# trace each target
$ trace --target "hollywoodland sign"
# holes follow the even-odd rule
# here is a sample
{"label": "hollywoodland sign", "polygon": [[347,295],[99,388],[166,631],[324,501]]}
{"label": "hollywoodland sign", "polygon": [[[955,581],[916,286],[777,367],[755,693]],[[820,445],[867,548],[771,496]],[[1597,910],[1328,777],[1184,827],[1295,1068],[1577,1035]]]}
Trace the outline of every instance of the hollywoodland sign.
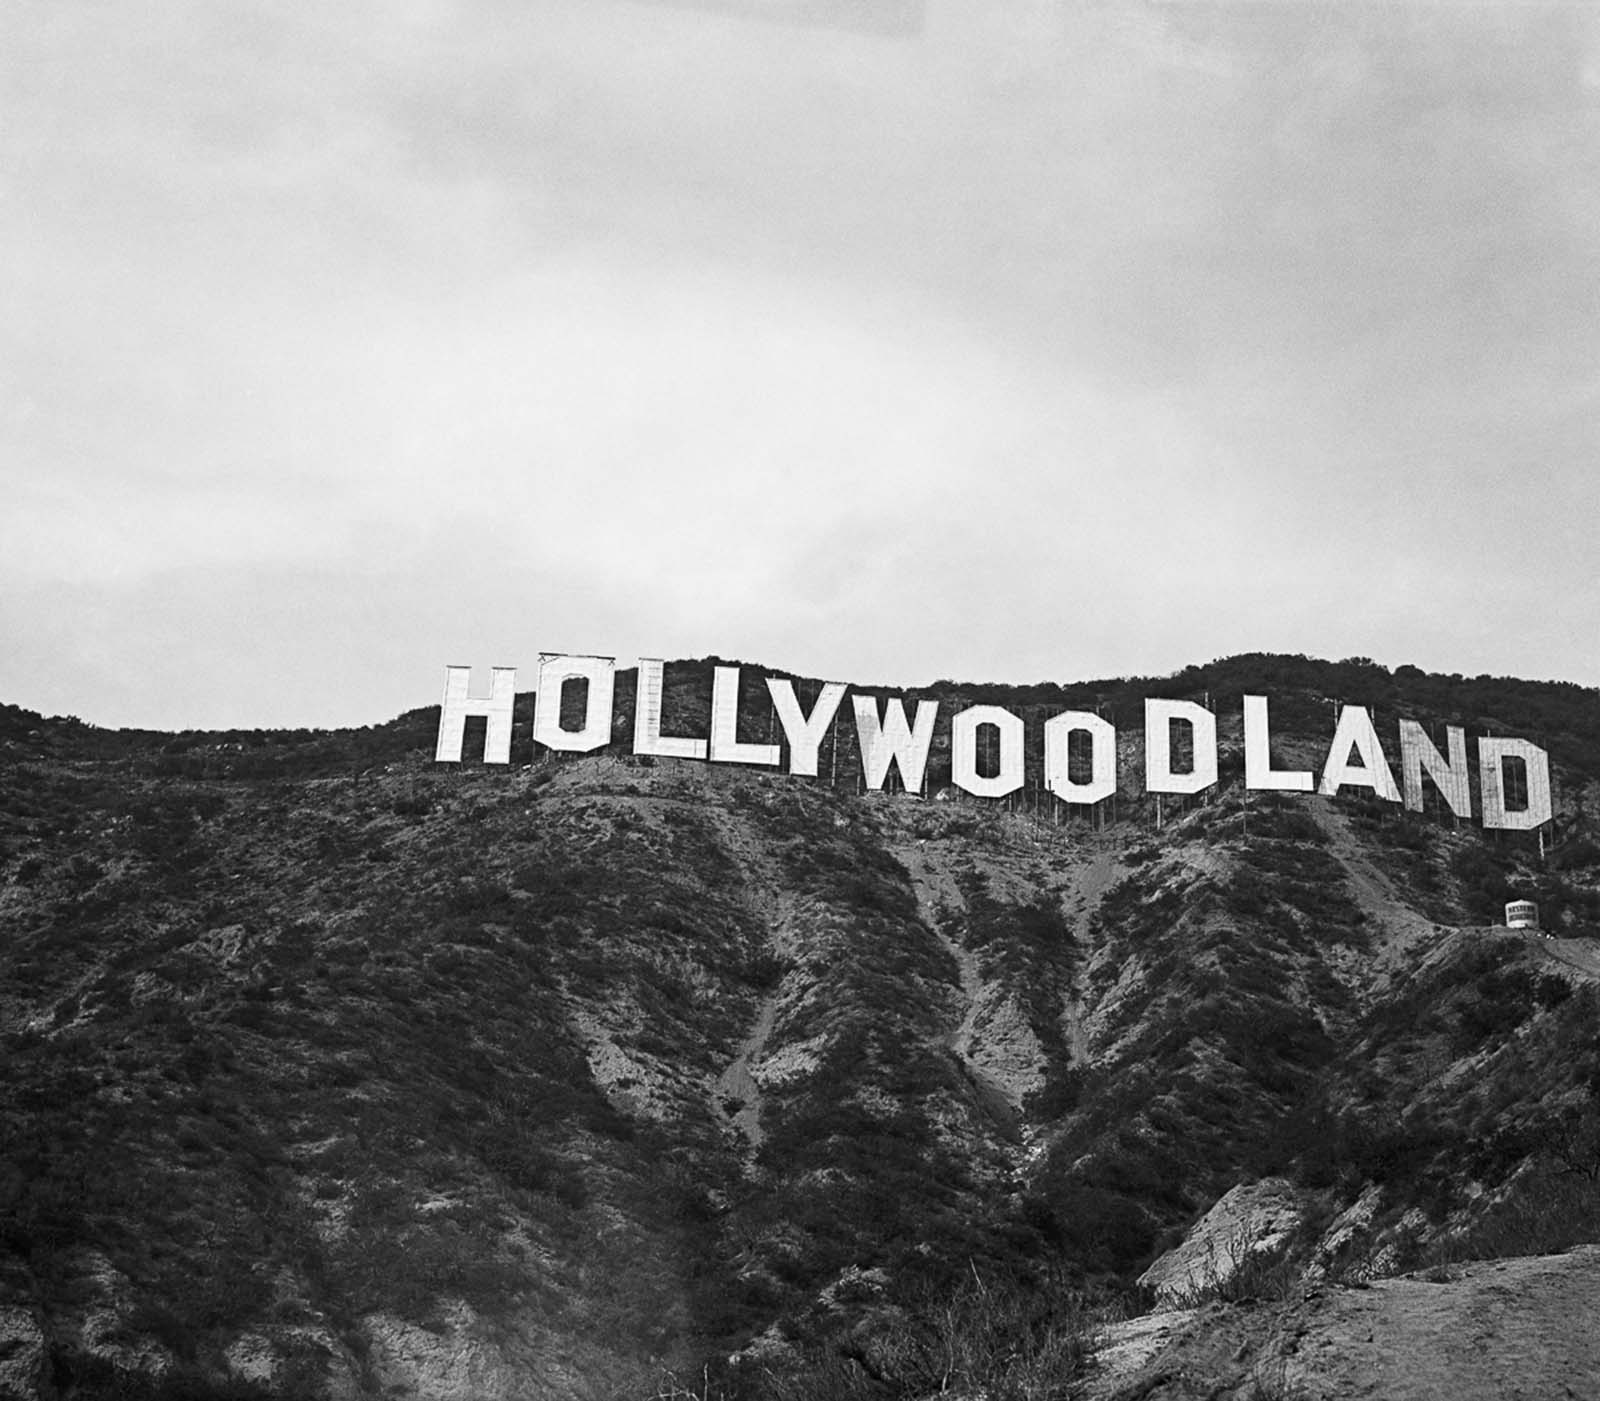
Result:
{"label": "hollywoodland sign", "polygon": [[[868,790],[882,790],[893,765],[908,790],[922,787],[939,715],[939,701],[918,700],[910,717],[901,698],[851,693],[844,683],[826,682],[807,709],[788,678],[763,677],[784,743],[740,740],[740,666],[714,667],[707,739],[663,734],[664,661],[641,658],[637,672],[633,754],[782,769],[794,775],[817,776],[820,749],[849,693],[863,781]],[[1402,718],[1398,723],[1401,780],[1397,783],[1367,708],[1342,705],[1321,772],[1273,766],[1268,697],[1245,694],[1243,700],[1244,776],[1247,789],[1336,795],[1344,788],[1361,789],[1421,812],[1425,773],[1456,817],[1471,819],[1473,806],[1466,736],[1462,727],[1448,726],[1442,753],[1419,722]],[[544,655],[538,673],[533,742],[558,752],[591,752],[612,743],[616,662],[600,656]],[[1143,720],[1144,790],[1154,794],[1198,794],[1218,783],[1217,717],[1210,709],[1189,700],[1146,699]],[[949,721],[952,784],[979,798],[1002,799],[1025,786],[1025,721],[1002,706],[976,705],[954,712]],[[1487,829],[1532,830],[1551,820],[1553,810],[1547,753],[1524,739],[1481,735],[1476,741],[1481,824]],[[1095,805],[1117,792],[1117,730],[1095,712],[1066,710],[1045,721],[1041,735],[1044,788],[1066,804]],[[489,695],[472,696],[469,667],[448,666],[434,757],[440,762],[460,762],[467,718],[485,718],[484,761],[510,763],[516,668],[492,668]],[[560,696],[568,682],[587,683],[587,698],[580,726],[564,724]],[[1510,802],[1509,765],[1521,766],[1523,802]],[[980,737],[997,760],[980,773]],[[1174,755],[1181,747],[1190,757],[1179,769]]]}

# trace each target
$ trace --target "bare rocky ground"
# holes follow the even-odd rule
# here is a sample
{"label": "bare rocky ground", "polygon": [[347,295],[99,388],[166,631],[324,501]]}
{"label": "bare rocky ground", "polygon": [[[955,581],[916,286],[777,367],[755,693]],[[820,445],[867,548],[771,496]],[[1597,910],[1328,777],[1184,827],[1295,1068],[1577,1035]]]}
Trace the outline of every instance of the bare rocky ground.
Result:
{"label": "bare rocky ground", "polygon": [[1223,1304],[1152,1314],[1110,1327],[1099,1350],[1099,1364],[1086,1393],[1088,1401],[1400,1401],[1594,1401],[1600,1386],[1600,1246],[1582,1246],[1564,1254],[1466,1263],[1354,1286],[1324,1286],[1288,1302]]}

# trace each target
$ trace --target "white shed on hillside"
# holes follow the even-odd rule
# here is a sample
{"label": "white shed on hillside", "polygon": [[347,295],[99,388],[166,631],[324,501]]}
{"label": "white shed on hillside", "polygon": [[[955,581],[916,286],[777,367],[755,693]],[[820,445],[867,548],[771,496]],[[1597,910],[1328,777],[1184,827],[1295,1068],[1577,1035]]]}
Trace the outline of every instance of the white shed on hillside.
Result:
{"label": "white shed on hillside", "polygon": [[1539,929],[1539,916],[1537,904],[1531,901],[1520,900],[1508,902],[1505,908],[1505,919],[1507,928]]}

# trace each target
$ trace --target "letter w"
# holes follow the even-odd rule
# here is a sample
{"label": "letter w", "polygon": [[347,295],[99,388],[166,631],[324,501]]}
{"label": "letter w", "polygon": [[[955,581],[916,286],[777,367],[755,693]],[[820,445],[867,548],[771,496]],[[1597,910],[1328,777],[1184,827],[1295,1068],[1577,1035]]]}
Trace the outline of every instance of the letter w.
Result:
{"label": "letter w", "polygon": [[882,790],[891,763],[897,763],[907,791],[921,788],[938,709],[938,702],[918,701],[915,723],[909,726],[902,701],[896,697],[886,700],[884,718],[880,724],[875,697],[852,695],[864,776],[868,790]]}

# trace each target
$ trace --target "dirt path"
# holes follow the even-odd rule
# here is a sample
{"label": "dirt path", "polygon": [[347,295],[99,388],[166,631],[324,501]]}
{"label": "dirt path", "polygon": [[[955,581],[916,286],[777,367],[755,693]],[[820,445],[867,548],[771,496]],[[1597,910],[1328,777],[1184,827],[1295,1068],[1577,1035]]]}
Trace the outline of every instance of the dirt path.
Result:
{"label": "dirt path", "polygon": [[1073,995],[1062,1012],[1061,1023],[1067,1041],[1071,1060],[1074,1065],[1087,1065],[1091,1058],[1090,1040],[1086,1024],[1085,988],[1092,954],[1089,926],[1106,892],[1126,874],[1119,850],[1100,847],[1089,860],[1075,870],[1072,895],[1069,907],[1073,938],[1080,953],[1073,979]]}
{"label": "dirt path", "polygon": [[1600,1394],[1600,1336],[1593,1325],[1600,1316],[1600,1247],[1587,1247],[1567,1255],[1477,1263],[1451,1271],[1448,1284],[1413,1277],[1379,1281],[1365,1291],[1341,1290],[1319,1302],[1304,1320],[1304,1331],[1282,1339],[1286,1380],[1301,1387],[1309,1400],[1370,1397],[1393,1401],[1446,1397],[1459,1401],[1506,1401],[1541,1398],[1593,1398]]}
{"label": "dirt path", "polygon": [[[770,947],[783,955],[793,954],[796,943],[795,920],[800,916],[794,895],[783,888],[776,861],[760,830],[745,816],[710,803],[703,810],[729,856],[746,869],[745,888],[751,892],[751,910],[764,925]],[[782,988],[763,997],[750,1032],[716,1081],[712,1093],[713,1109],[744,1136],[752,1154],[761,1148],[765,1137],[761,1127],[762,1093],[751,1067],[759,1064],[775,1026]]]}
{"label": "dirt path", "polygon": [[1208,1307],[1184,1314],[1154,1315],[1109,1327],[1102,1349],[1103,1364],[1087,1391],[1092,1401],[1239,1401],[1263,1394],[1302,1401],[1595,1401],[1600,1384],[1600,1246],[1584,1246],[1563,1255],[1475,1262],[1441,1272],[1377,1281],[1367,1287],[1320,1290],[1295,1303]]}
{"label": "dirt path", "polygon": [[765,1139],[760,1125],[761,1093],[749,1067],[759,1059],[775,1025],[778,998],[774,993],[763,1000],[752,1033],[741,1045],[734,1059],[718,1079],[715,1089],[716,1106],[746,1138],[752,1151],[758,1150]]}
{"label": "dirt path", "polygon": [[746,817],[715,803],[707,803],[699,810],[701,815],[717,833],[725,853],[737,863],[745,867],[750,877],[743,884],[752,894],[756,912],[771,925],[779,923],[778,893],[782,888],[776,862],[760,830]]}
{"label": "dirt path", "polygon": [[960,985],[965,1010],[962,1020],[950,1035],[948,1043],[955,1054],[966,1060],[970,1056],[977,1022],[981,1007],[980,999],[983,987],[977,954],[957,943],[941,931],[936,931],[941,942],[958,962]]}
{"label": "dirt path", "polygon": [[1349,821],[1333,800],[1317,798],[1308,801],[1305,808],[1327,836],[1329,850],[1345,868],[1349,893],[1374,930],[1373,953],[1386,973],[1415,966],[1412,950],[1437,938],[1440,929],[1402,900],[1388,877],[1367,857],[1349,827]]}
{"label": "dirt path", "polygon": [[947,1039],[948,1047],[964,1061],[970,1054],[981,1003],[983,985],[977,955],[949,936],[939,916],[941,906],[963,908],[964,902],[952,873],[934,860],[924,845],[893,846],[893,852],[910,874],[920,917],[957,964],[964,1013],[960,1022]]}
{"label": "dirt path", "polygon": [[1578,972],[1591,980],[1600,980],[1600,946],[1590,940],[1558,938],[1548,938],[1535,934],[1528,936],[1528,942],[1541,956]]}
{"label": "dirt path", "polygon": [[1074,937],[1082,948],[1087,946],[1090,921],[1107,891],[1120,880],[1125,873],[1121,849],[1101,845],[1087,861],[1075,869],[1071,904]]}
{"label": "dirt path", "polygon": [[965,901],[952,868],[940,859],[940,848],[929,842],[891,844],[891,851],[908,871],[922,921],[957,964],[962,1015],[944,1042],[956,1057],[985,1110],[1007,1141],[1019,1136],[1019,1108],[1025,1094],[1037,1083],[1040,1049],[1012,997],[983,979],[979,955],[951,937],[939,915],[942,908],[965,909]]}

